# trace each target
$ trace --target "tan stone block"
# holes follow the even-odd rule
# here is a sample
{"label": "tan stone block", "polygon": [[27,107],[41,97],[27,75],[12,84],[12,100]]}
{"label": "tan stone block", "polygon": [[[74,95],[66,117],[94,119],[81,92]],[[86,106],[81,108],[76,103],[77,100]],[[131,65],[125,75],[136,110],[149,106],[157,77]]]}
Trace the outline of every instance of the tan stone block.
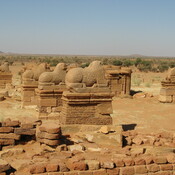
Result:
{"label": "tan stone block", "polygon": [[112,104],[111,102],[104,102],[106,103],[102,103],[98,104],[96,109],[97,111],[97,113],[102,114],[112,114],[113,113]]}
{"label": "tan stone block", "polygon": [[134,167],[124,167],[122,168],[121,169],[121,173],[120,171],[121,175],[135,175]]}
{"label": "tan stone block", "polygon": [[30,129],[34,128],[34,127],[33,123],[21,123],[20,128],[25,129]]}
{"label": "tan stone block", "polygon": [[48,125],[50,124],[44,124],[39,127],[39,130],[43,132],[46,132],[52,134],[56,134],[61,132],[61,127],[53,123],[53,124]]}
{"label": "tan stone block", "polygon": [[20,139],[20,135],[14,134],[15,133],[10,133],[8,134],[0,134],[0,139],[10,139],[19,140]]}
{"label": "tan stone block", "polygon": [[156,164],[150,164],[152,165],[147,165],[147,168],[149,172],[155,172],[160,171],[160,167]]}
{"label": "tan stone block", "polygon": [[13,139],[0,139],[0,145],[14,145],[15,144],[15,140]]}
{"label": "tan stone block", "polygon": [[61,140],[54,140],[42,139],[37,140],[42,143],[44,143],[51,146],[56,146],[61,144]]}
{"label": "tan stone block", "polygon": [[120,171],[120,168],[115,168],[113,169],[107,169],[107,174],[110,175],[119,175]]}
{"label": "tan stone block", "polygon": [[30,168],[30,172],[31,174],[44,173],[46,170],[46,166],[43,164],[34,164],[36,165],[32,165]]}
{"label": "tan stone block", "polygon": [[173,165],[171,164],[163,164],[165,165],[161,165],[160,168],[162,171],[173,170]]}
{"label": "tan stone block", "polygon": [[146,174],[148,171],[146,167],[147,166],[142,165],[141,166],[137,166],[133,167],[135,168],[135,173],[138,174]]}
{"label": "tan stone block", "polygon": [[99,169],[101,170],[97,170],[93,171],[93,175],[107,175],[106,169]]}
{"label": "tan stone block", "polygon": [[85,162],[84,161],[78,162],[67,161],[66,164],[68,168],[72,171],[85,171],[87,168],[87,166]]}
{"label": "tan stone block", "polygon": [[39,106],[48,106],[46,107],[51,106],[57,106],[57,100],[55,98],[49,99],[51,98],[47,99],[39,99],[38,104],[39,102]]}
{"label": "tan stone block", "polygon": [[64,173],[62,172],[48,172],[47,175],[64,175]]}
{"label": "tan stone block", "polygon": [[163,164],[167,163],[167,158],[164,156],[155,156],[157,157],[153,157],[155,158],[153,159],[155,163],[159,164]]}
{"label": "tan stone block", "polygon": [[173,99],[173,97],[171,96],[165,96],[159,95],[159,101],[163,103],[172,103]]}
{"label": "tan stone block", "polygon": [[10,165],[4,160],[0,159],[0,173],[4,172],[10,169]]}
{"label": "tan stone block", "polygon": [[134,160],[131,158],[124,158],[123,160],[126,166],[133,166],[134,164]]}
{"label": "tan stone block", "polygon": [[22,135],[35,135],[36,131],[35,127],[34,129],[27,129],[19,128],[15,128],[14,131],[15,134]]}
{"label": "tan stone block", "polygon": [[46,165],[46,171],[49,172],[57,172],[59,168],[59,165],[57,164],[50,164]]}
{"label": "tan stone block", "polygon": [[43,139],[47,139],[52,140],[59,139],[61,136],[61,134],[52,134],[45,132],[39,132],[38,134],[37,132],[37,137]]}
{"label": "tan stone block", "polygon": [[117,168],[118,167],[124,167],[125,165],[123,160],[119,159],[115,159],[113,160]]}
{"label": "tan stone block", "polygon": [[64,172],[64,175],[78,175],[78,172]]}
{"label": "tan stone block", "polygon": [[16,120],[12,121],[9,120],[7,121],[2,122],[2,126],[5,127],[16,127],[20,125],[20,122],[18,120],[14,121]]}
{"label": "tan stone block", "polygon": [[134,159],[135,165],[145,165],[146,163],[144,159],[140,157],[138,157]]}
{"label": "tan stone block", "polygon": [[93,171],[81,171],[77,173],[79,174],[77,175],[93,175]]}
{"label": "tan stone block", "polygon": [[0,127],[0,133],[9,133],[14,131],[14,128],[12,127]]}

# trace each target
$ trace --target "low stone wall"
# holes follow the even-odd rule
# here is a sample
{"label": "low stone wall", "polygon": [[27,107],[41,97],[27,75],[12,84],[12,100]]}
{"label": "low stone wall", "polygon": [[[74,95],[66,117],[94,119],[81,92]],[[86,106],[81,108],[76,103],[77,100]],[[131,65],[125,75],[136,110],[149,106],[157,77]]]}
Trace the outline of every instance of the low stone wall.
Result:
{"label": "low stone wall", "polygon": [[136,131],[127,131],[122,133],[125,138],[126,143],[123,144],[128,145],[134,145],[132,144],[139,145],[145,145],[158,146],[162,146],[175,147],[175,134],[172,132],[167,132],[155,133],[143,134]]}
{"label": "low stone wall", "polygon": [[130,157],[126,157],[122,159],[120,158],[116,158],[112,160],[105,160],[101,161],[95,160],[84,160],[72,158],[67,160],[66,162],[61,162],[58,158],[58,161],[54,159],[54,163],[50,162],[46,163],[39,163],[31,165],[27,167],[28,171],[26,171],[30,174],[40,175],[38,174],[47,175],[136,175],[140,174],[147,175],[172,175],[175,170],[175,156],[171,154],[172,155],[157,156],[153,156],[149,155],[142,157],[138,157],[134,158]]}
{"label": "low stone wall", "polygon": [[10,119],[6,119],[6,120],[0,123],[0,143],[1,149],[3,146],[14,145],[20,142],[22,138],[22,136],[35,136],[36,130],[36,125],[32,123],[21,123],[17,120],[15,120],[11,121]]}

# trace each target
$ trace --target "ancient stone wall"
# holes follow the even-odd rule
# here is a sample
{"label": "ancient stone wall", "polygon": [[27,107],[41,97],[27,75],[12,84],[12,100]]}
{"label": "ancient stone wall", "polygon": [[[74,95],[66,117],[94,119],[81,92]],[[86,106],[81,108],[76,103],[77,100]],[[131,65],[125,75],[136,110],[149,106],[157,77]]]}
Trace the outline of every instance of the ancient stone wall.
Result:
{"label": "ancient stone wall", "polygon": [[35,138],[36,130],[36,125],[32,123],[21,123],[17,120],[13,120],[7,119],[6,120],[0,123],[0,143],[1,149],[4,146],[10,145],[14,145],[19,143],[21,140],[23,135],[24,136],[34,136]]}
{"label": "ancient stone wall", "polygon": [[106,77],[109,81],[109,85],[111,90],[115,95],[115,96],[119,96],[130,95],[131,85],[131,73],[132,73],[131,69],[127,68],[123,68],[115,66],[116,67],[106,68]]}
{"label": "ancient stone wall", "polygon": [[165,80],[161,82],[162,87],[161,88],[160,90],[159,101],[163,103],[175,103],[175,68],[172,68],[171,70],[170,68],[167,76]]}
{"label": "ancient stone wall", "polygon": [[3,63],[0,67],[0,88],[5,88],[6,86],[6,84],[11,83],[12,83],[12,75],[9,69],[9,65],[8,62]]}
{"label": "ancient stone wall", "polygon": [[63,124],[77,124],[102,125],[106,124],[107,125],[112,124],[112,119],[110,115],[112,112],[112,99],[113,95],[110,90],[109,86],[108,81],[105,77],[105,71],[100,61],[93,61],[88,67],[84,68],[74,68],[68,71],[65,78],[66,86],[68,90],[63,93],[62,99],[63,105],[62,110],[60,114],[60,122]]}
{"label": "ancient stone wall", "polygon": [[48,116],[49,114],[57,112],[57,113],[61,111],[62,101],[61,99],[63,91],[66,90],[65,81],[66,69],[66,65],[63,63],[59,63],[56,67],[53,72],[44,72],[39,78],[39,83],[38,87],[35,92],[36,92],[37,96],[37,100],[38,104],[37,103],[39,115],[40,120],[41,119],[57,119],[54,117]]}
{"label": "ancient stone wall", "polygon": [[43,72],[47,72],[51,70],[50,69],[46,63],[42,63],[37,67],[32,68],[31,70],[27,70],[23,73],[22,78],[22,106],[35,105],[37,105],[37,100],[36,96],[35,89],[38,88],[38,81],[39,77]]}

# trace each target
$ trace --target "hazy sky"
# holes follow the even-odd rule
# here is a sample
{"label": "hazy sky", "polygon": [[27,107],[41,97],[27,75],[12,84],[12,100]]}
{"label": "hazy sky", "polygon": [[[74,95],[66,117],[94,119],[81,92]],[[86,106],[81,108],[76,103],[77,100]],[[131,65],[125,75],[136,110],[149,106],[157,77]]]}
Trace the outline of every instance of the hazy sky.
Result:
{"label": "hazy sky", "polygon": [[74,54],[107,55],[123,55],[138,54],[156,56],[175,56],[175,0],[0,0],[0,51],[6,52],[25,53],[58,54]]}

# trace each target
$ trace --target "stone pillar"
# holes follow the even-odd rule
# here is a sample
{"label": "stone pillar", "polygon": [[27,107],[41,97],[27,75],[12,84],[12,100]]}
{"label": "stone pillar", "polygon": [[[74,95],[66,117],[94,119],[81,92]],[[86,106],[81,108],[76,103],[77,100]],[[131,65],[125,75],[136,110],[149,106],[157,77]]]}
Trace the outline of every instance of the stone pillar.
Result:
{"label": "stone pillar", "polygon": [[63,92],[62,101],[63,105],[62,110],[60,114],[60,123],[63,124],[76,124],[97,125],[108,125],[112,124],[112,119],[110,115],[111,113],[112,115],[112,100],[113,94],[111,93],[73,93],[68,91],[64,91],[66,92]]}

